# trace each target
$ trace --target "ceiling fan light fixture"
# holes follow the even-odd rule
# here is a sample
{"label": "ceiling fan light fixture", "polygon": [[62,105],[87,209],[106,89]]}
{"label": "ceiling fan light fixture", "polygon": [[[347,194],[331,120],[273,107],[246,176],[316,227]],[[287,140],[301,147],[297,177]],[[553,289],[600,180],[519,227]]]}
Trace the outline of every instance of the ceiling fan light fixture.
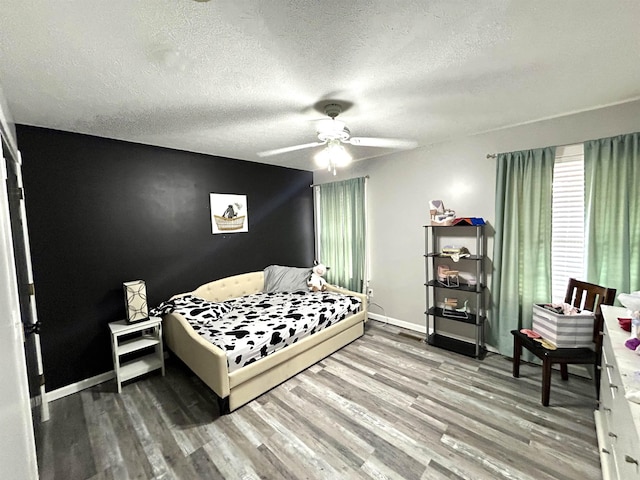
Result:
{"label": "ceiling fan light fixture", "polygon": [[352,161],[351,154],[344,148],[343,144],[348,144],[357,147],[373,147],[402,150],[417,148],[417,141],[392,138],[364,137],[352,137],[351,132],[344,122],[335,119],[343,111],[342,104],[331,102],[324,105],[324,112],[329,118],[316,121],[316,130],[318,141],[304,144],[264,151],[256,153],[260,157],[267,157],[318,146],[326,146],[315,155],[315,161],[318,166],[333,171],[336,175],[336,168],[348,165]]}
{"label": "ceiling fan light fixture", "polygon": [[330,144],[327,148],[330,152],[331,159],[336,166],[341,167],[347,166],[351,162],[352,158],[351,156],[342,145],[336,142],[334,145]]}
{"label": "ceiling fan light fixture", "polygon": [[322,141],[327,141],[335,139],[338,139],[345,142],[350,136],[350,132],[345,123],[334,119],[329,120],[320,120],[317,124],[317,132],[318,138]]}
{"label": "ceiling fan light fixture", "polygon": [[328,149],[322,149],[321,151],[316,154],[314,158],[317,165],[322,168],[327,168],[330,162],[329,154],[327,150]]}
{"label": "ceiling fan light fixture", "polygon": [[342,145],[339,140],[334,139],[328,142],[326,148],[323,149],[315,155],[315,160],[318,166],[322,168],[327,168],[328,171],[332,171],[335,176],[337,167],[343,167],[349,164],[352,160],[351,156]]}

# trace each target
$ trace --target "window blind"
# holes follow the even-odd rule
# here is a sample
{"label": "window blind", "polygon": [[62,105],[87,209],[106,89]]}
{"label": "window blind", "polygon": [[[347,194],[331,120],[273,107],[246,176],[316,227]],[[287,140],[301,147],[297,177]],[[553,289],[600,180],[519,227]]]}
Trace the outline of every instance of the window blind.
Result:
{"label": "window blind", "polygon": [[568,147],[559,148],[557,152],[554,167],[552,194],[552,296],[553,302],[563,302],[569,278],[575,278],[584,280],[584,250],[585,246],[584,235],[584,158],[582,145],[573,145]]}

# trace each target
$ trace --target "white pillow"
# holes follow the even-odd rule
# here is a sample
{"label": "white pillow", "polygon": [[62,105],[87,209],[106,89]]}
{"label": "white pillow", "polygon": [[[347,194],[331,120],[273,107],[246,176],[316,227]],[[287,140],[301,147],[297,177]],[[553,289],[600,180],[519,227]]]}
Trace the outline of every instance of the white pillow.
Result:
{"label": "white pillow", "polygon": [[301,290],[308,290],[307,281],[311,273],[311,268],[304,268],[272,265],[264,268],[264,291],[268,293],[283,292],[291,292]]}

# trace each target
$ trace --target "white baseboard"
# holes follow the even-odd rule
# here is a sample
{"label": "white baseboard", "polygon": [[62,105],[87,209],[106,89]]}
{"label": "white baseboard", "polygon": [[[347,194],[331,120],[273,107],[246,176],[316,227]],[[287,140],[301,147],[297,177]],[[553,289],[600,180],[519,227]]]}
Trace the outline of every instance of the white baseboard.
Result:
{"label": "white baseboard", "polygon": [[[46,401],[50,402],[95,386],[115,378],[115,373],[112,369],[111,371],[74,383],[46,393]],[[368,317],[375,320],[412,331],[425,335],[425,330],[423,326],[384,315],[368,312]],[[495,349],[487,345],[487,350],[491,352],[498,353]],[[164,351],[165,360],[168,356],[168,352]],[[470,339],[460,338],[467,341]]]}
{"label": "white baseboard", "polygon": [[[385,323],[403,328],[420,333],[420,334],[425,335],[425,328],[421,325],[397,319],[380,314],[368,312],[368,317],[375,320]],[[471,339],[453,334],[447,334],[447,335],[462,341],[473,342],[473,339]],[[493,346],[485,344],[485,347],[488,352],[499,354],[499,352]]]}
{"label": "white baseboard", "polygon": [[418,332],[424,335],[425,333],[425,328],[421,325],[397,319],[380,314],[368,312],[368,317],[375,320],[392,325],[407,329],[413,331]]}
{"label": "white baseboard", "polygon": [[48,402],[51,402],[60,398],[79,392],[110,380],[116,376],[113,370],[99,375],[71,384],[65,386],[47,393],[46,397]]}
{"label": "white baseboard", "polygon": [[[115,378],[115,372],[112,370],[102,374],[71,384],[65,386],[47,393],[46,397],[47,403],[58,399],[81,391],[87,389]],[[163,355],[165,360],[169,357],[169,353],[165,350]]]}

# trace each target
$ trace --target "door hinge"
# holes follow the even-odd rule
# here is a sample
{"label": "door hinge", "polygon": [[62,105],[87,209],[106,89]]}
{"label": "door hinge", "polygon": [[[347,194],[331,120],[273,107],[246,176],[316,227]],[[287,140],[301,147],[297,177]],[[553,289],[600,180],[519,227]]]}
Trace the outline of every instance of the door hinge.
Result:
{"label": "door hinge", "polygon": [[23,189],[19,187],[16,187],[8,189],[10,193],[15,199],[19,200],[23,200],[24,196]]}
{"label": "door hinge", "polygon": [[35,284],[33,283],[29,283],[27,286],[28,295],[33,296],[35,296]]}
{"label": "door hinge", "polygon": [[45,385],[45,375],[43,374],[39,374],[38,378],[40,387]]}
{"label": "door hinge", "polygon": [[40,331],[41,323],[38,319],[34,324],[24,324],[24,328],[25,340],[26,342],[26,337],[27,337],[32,334],[40,334]]}

